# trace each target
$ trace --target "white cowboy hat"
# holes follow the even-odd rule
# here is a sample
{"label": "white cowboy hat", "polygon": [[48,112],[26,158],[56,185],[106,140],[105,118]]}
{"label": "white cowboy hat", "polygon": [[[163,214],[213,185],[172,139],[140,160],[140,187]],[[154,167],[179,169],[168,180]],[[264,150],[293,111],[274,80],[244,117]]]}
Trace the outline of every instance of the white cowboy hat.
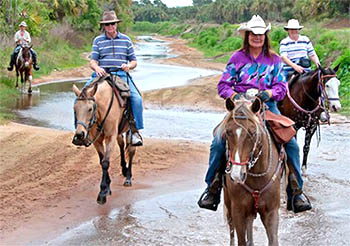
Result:
{"label": "white cowboy hat", "polygon": [[290,19],[288,22],[287,26],[284,26],[284,29],[297,29],[299,30],[303,28],[305,26],[300,26],[298,20],[294,19]]}
{"label": "white cowboy hat", "polygon": [[18,25],[21,26],[27,27],[27,25],[25,21],[23,21]]}
{"label": "white cowboy hat", "polygon": [[241,24],[238,30],[242,35],[244,35],[246,31],[250,31],[254,33],[255,34],[264,34],[268,31],[271,30],[271,22],[267,27],[263,19],[258,15],[253,15],[253,16],[249,22]]}
{"label": "white cowboy hat", "polygon": [[100,20],[100,24],[113,23],[118,23],[122,21],[123,20],[118,19],[116,15],[115,11],[106,11],[103,13],[102,20],[101,22]]}

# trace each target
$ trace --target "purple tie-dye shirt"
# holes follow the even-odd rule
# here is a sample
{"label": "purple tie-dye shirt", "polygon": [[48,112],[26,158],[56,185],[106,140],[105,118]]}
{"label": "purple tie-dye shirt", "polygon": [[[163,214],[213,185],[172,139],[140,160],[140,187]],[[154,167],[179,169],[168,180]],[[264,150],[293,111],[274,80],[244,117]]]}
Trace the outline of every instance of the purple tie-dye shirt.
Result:
{"label": "purple tie-dye shirt", "polygon": [[286,93],[286,81],[282,71],[282,64],[281,58],[277,55],[273,55],[270,57],[265,56],[262,52],[255,60],[252,55],[248,56],[242,51],[237,51],[232,55],[220,80],[217,86],[219,96],[225,99],[231,97],[234,92],[243,93],[252,88],[263,90],[271,90],[272,94],[272,99],[279,101],[285,97]]}

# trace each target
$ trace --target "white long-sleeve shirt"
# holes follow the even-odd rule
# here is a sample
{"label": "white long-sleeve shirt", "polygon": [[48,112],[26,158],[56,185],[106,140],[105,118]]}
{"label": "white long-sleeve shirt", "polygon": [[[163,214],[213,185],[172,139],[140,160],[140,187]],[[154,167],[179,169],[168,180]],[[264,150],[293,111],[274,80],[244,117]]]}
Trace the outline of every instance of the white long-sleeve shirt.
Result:
{"label": "white long-sleeve shirt", "polygon": [[23,31],[23,33],[21,30],[17,31],[14,38],[16,43],[16,44],[25,45],[29,45],[31,43],[31,39],[30,35],[27,31]]}

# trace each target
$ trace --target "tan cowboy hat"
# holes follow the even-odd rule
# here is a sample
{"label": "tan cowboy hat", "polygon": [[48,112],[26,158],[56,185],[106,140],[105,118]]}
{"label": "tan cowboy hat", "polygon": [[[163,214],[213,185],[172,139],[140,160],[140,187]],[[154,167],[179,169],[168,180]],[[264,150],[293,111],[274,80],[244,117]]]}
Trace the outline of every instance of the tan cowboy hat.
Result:
{"label": "tan cowboy hat", "polygon": [[100,24],[113,23],[118,23],[122,21],[123,20],[118,19],[116,15],[115,11],[106,11],[103,13],[102,20],[101,22],[100,20]]}
{"label": "tan cowboy hat", "polygon": [[243,36],[244,36],[246,31],[250,31],[254,33],[255,34],[264,34],[268,31],[271,30],[271,22],[267,27],[263,19],[258,15],[253,15],[253,16],[249,22],[241,24],[238,30],[241,34]]}
{"label": "tan cowboy hat", "polygon": [[299,30],[303,28],[305,26],[300,26],[298,20],[294,19],[290,19],[288,22],[287,26],[284,26],[284,29],[297,29]]}
{"label": "tan cowboy hat", "polygon": [[27,27],[27,25],[25,21],[23,21],[19,24],[20,28],[22,26]]}

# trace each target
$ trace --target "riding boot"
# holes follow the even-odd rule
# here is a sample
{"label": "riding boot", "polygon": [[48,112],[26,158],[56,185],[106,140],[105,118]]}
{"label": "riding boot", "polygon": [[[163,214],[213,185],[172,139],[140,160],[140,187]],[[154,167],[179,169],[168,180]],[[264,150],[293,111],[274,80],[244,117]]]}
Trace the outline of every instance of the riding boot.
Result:
{"label": "riding boot", "polygon": [[292,196],[291,198],[289,197],[287,201],[287,210],[292,211],[295,213],[297,213],[309,210],[312,208],[311,204],[308,198],[303,192],[301,188],[300,188],[296,177],[294,173],[294,169],[292,165],[288,164],[288,169],[289,167],[290,173],[288,178],[288,182],[291,188],[292,192]]}
{"label": "riding boot", "polygon": [[220,198],[222,187],[222,177],[223,177],[222,173],[218,172],[216,172],[215,177],[211,184],[209,185],[201,196],[198,202],[199,207],[211,210],[216,211],[219,203],[220,203]]}
{"label": "riding boot", "polygon": [[127,135],[127,142],[133,146],[141,146],[143,145],[143,141],[142,137],[140,133],[136,128],[135,120],[132,113],[130,102],[129,103],[129,110],[128,108],[129,114],[128,112],[129,124],[130,130]]}
{"label": "riding boot", "polygon": [[13,52],[11,55],[11,58],[9,66],[7,67],[8,71],[12,71],[15,64],[15,55]]}
{"label": "riding boot", "polygon": [[36,53],[32,51],[31,54],[32,52],[33,67],[37,72],[40,68],[37,64],[37,58]]}

